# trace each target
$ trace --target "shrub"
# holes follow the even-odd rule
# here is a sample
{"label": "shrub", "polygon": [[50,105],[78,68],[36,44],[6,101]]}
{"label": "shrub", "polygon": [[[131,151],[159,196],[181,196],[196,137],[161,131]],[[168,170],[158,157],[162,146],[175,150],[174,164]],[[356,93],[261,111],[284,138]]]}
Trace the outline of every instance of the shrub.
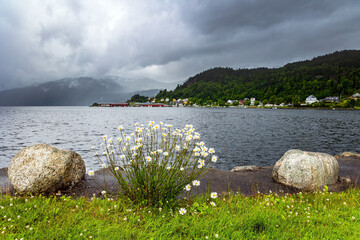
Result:
{"label": "shrub", "polygon": [[[102,164],[116,179],[124,195],[134,202],[154,206],[159,206],[175,200],[184,189],[189,190],[193,186],[199,186],[198,179],[206,173],[207,171],[217,160],[214,149],[205,147],[204,142],[200,142],[200,134],[196,132],[192,125],[186,125],[184,129],[174,129],[172,125],[168,125],[161,123],[156,125],[152,120],[147,126],[136,124],[135,132],[128,134],[124,133],[122,125],[119,127],[120,133],[120,137],[115,140],[104,136],[103,152],[104,160],[97,154],[99,160]],[[125,174],[121,174],[120,167],[124,170]]]}

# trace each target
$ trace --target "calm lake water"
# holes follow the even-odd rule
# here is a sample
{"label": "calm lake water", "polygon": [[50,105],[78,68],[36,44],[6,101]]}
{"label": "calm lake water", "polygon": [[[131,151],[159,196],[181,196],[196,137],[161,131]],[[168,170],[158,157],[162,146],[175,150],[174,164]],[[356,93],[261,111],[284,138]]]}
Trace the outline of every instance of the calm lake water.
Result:
{"label": "calm lake water", "polygon": [[117,126],[123,125],[126,132],[133,132],[135,122],[146,124],[151,120],[172,124],[174,127],[183,128],[185,124],[192,124],[201,135],[201,139],[205,142],[208,147],[214,147],[219,158],[216,168],[229,170],[235,166],[244,165],[255,165],[264,166],[273,165],[289,149],[296,149],[323,152],[335,155],[345,151],[360,152],[360,111],[322,110],[286,110],[225,108],[101,108],[79,107],[0,107],[0,168],[8,166],[13,156],[21,149],[27,146],[39,143],[47,143],[63,149],[73,150],[81,154],[86,164],[87,169],[97,170],[100,166],[90,148],[94,146],[102,152],[98,146],[102,141],[103,135],[116,137],[118,132]]}

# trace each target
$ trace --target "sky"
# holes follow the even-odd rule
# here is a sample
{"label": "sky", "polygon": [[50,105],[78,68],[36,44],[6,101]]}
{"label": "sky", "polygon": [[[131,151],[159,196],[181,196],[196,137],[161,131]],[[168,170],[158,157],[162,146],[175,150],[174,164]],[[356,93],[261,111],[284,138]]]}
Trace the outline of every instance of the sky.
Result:
{"label": "sky", "polygon": [[125,0],[76,0],[33,0],[29,1],[17,0],[0,0],[0,90],[31,85],[63,78],[84,76],[97,77],[112,75],[129,78],[149,78],[165,82],[183,82],[193,75],[214,67],[250,68],[263,67],[280,67],[287,63],[311,58],[344,49],[360,49],[360,0],[223,0],[219,1],[209,0]]}

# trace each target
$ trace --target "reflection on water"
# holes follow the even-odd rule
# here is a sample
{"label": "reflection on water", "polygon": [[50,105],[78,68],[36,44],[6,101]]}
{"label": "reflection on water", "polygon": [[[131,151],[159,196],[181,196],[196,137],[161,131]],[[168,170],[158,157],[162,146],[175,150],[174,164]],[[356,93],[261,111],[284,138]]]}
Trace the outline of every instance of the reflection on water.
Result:
{"label": "reflection on water", "polygon": [[168,123],[180,128],[187,124],[192,124],[201,135],[202,140],[210,147],[214,147],[219,158],[216,167],[222,169],[230,169],[235,166],[242,165],[273,165],[287,150],[296,148],[301,150],[325,152],[333,155],[347,151],[360,152],[360,111],[304,110],[289,110],[218,108],[100,108],[78,107],[0,107],[0,167],[7,167],[11,159],[21,148],[38,143],[47,143],[63,149],[73,150],[82,155],[88,169],[96,169],[100,166],[90,150],[91,146],[98,146],[102,141],[102,134],[116,137],[118,125],[123,125],[126,132],[133,131],[135,122],[146,124],[151,120]]}

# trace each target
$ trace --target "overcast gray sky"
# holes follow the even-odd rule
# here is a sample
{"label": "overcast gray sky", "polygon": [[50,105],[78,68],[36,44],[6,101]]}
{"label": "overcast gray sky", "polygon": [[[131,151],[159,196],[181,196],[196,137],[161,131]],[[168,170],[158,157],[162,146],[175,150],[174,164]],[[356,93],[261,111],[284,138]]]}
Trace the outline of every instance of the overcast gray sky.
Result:
{"label": "overcast gray sky", "polygon": [[0,90],[54,80],[67,77],[117,75],[122,77],[137,78],[149,77],[161,81],[185,81],[188,77],[212,67],[220,66],[237,68],[270,67],[279,67],[289,62],[307,59],[320,55],[344,49],[360,49],[360,0],[354,0],[197,0],[183,0],[179,1],[161,0],[83,0],[26,1],[20,0],[0,0]]}

